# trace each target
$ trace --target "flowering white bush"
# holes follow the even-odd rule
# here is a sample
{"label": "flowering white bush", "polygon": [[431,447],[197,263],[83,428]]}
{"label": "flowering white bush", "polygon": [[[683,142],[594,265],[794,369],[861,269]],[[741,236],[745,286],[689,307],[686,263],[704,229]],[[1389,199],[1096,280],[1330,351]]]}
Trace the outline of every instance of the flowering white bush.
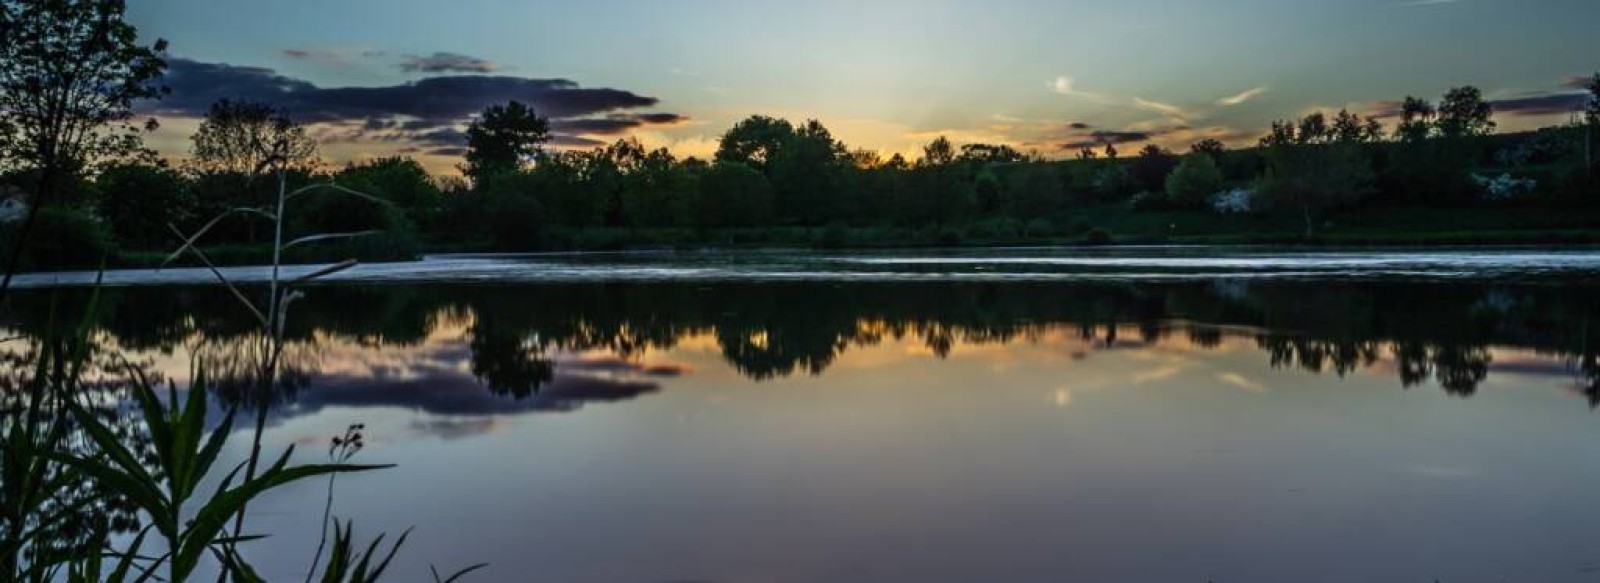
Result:
{"label": "flowering white bush", "polygon": [[1525,179],[1515,178],[1508,174],[1502,174],[1497,177],[1489,177],[1473,174],[1472,178],[1483,191],[1484,198],[1488,200],[1508,200],[1533,194],[1537,187],[1537,181],[1531,178]]}
{"label": "flowering white bush", "polygon": [[1252,193],[1249,189],[1241,188],[1236,188],[1217,193],[1210,198],[1210,206],[1214,212],[1225,214],[1252,212]]}
{"label": "flowering white bush", "polygon": [[27,212],[27,206],[24,202],[24,195],[20,190],[7,187],[0,187],[0,224],[22,220]]}

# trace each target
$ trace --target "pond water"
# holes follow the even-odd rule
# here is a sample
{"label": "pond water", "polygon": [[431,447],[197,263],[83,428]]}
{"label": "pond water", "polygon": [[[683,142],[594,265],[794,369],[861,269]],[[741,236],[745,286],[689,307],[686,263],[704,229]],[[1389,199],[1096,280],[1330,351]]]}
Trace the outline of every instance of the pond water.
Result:
{"label": "pond water", "polygon": [[[311,288],[290,314],[285,382],[270,397],[267,450],[299,444],[299,462],[322,461],[330,437],[363,422],[368,445],[356,462],[398,464],[391,470],[339,478],[333,510],[365,535],[416,527],[395,565],[399,580],[425,580],[429,563],[448,569],[489,562],[472,580],[669,583],[1067,581],[1592,581],[1600,576],[1600,505],[1587,503],[1600,485],[1600,455],[1593,450],[1600,397],[1600,253],[1589,251],[1308,252],[1171,248],[848,254],[754,253],[432,258],[425,263],[358,267],[337,283]],[[254,353],[250,315],[199,272],[170,270],[109,275],[97,323],[99,344],[182,384],[197,365],[222,382],[214,406],[259,402],[231,388]],[[247,550],[269,579],[302,577],[316,543],[326,483],[307,483],[278,493],[251,509],[251,529],[275,534]],[[85,274],[25,276],[9,327],[25,336],[58,325],[88,296]],[[233,460],[246,456],[250,434],[242,430],[229,444]]]}

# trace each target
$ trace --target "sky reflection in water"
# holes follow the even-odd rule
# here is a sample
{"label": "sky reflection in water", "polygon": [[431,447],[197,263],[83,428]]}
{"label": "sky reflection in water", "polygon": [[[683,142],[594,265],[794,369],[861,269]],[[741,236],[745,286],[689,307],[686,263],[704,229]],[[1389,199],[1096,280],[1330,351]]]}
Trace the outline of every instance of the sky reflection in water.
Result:
{"label": "sky reflection in water", "polygon": [[[399,572],[491,562],[486,579],[571,582],[1032,581],[1089,580],[1274,581],[1419,580],[1588,580],[1600,561],[1589,541],[1600,526],[1600,509],[1586,502],[1600,476],[1600,459],[1588,453],[1600,304],[1592,286],[1499,283],[1147,282],[1110,284],[623,284],[318,288],[297,315],[300,384],[273,409],[270,447],[299,443],[306,463],[349,423],[366,423],[369,445],[358,461],[399,464],[393,471],[339,479],[336,513],[368,532],[416,527]],[[249,327],[209,288],[126,288],[110,293],[104,341],[148,354],[155,368],[183,380],[192,348],[203,338],[223,345]],[[280,534],[255,548],[269,577],[292,577],[313,548],[323,485],[310,483],[263,503],[253,516],[255,528]]]}

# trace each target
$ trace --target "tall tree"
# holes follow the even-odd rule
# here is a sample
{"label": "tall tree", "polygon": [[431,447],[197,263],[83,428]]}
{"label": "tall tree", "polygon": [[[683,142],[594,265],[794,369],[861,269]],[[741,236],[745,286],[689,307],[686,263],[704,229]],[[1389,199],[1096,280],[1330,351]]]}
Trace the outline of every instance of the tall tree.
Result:
{"label": "tall tree", "polygon": [[1210,157],[1214,163],[1220,164],[1222,157],[1227,152],[1227,146],[1220,141],[1214,138],[1206,138],[1191,145],[1190,154],[1203,154]]}
{"label": "tall tree", "polygon": [[1490,104],[1484,99],[1480,90],[1472,85],[1450,89],[1440,104],[1436,124],[1440,135],[1447,138],[1475,137],[1490,134],[1495,128],[1497,124],[1491,120],[1493,112]]}
{"label": "tall tree", "polygon": [[1432,104],[1425,100],[1411,96],[1407,96],[1402,103],[1401,118],[1396,133],[1403,142],[1413,143],[1422,141],[1430,137],[1433,130],[1433,120],[1437,113]]}
{"label": "tall tree", "polygon": [[1141,150],[1139,155],[1132,163],[1131,172],[1140,187],[1149,192],[1157,192],[1163,190],[1168,176],[1178,164],[1177,158],[1169,151],[1155,144],[1149,144]]}
{"label": "tall tree", "polygon": [[484,110],[481,116],[470,124],[466,132],[467,138],[464,173],[477,183],[496,173],[517,170],[543,152],[543,145],[551,139],[549,120],[540,116],[533,108],[513,99],[504,105],[493,105]]}
{"label": "tall tree", "polygon": [[930,166],[935,167],[948,165],[956,161],[956,150],[950,141],[944,136],[940,136],[924,147],[924,155],[918,163],[921,166]]}
{"label": "tall tree", "polygon": [[125,21],[125,3],[121,0],[0,0],[0,109],[0,165],[34,172],[38,179],[29,210],[13,244],[0,285],[0,296],[7,289],[40,208],[49,203],[68,179],[96,162],[129,154],[141,148],[140,127],[133,123],[135,101],[160,97],[166,89],[158,83],[167,65],[160,55],[167,43],[161,39],[148,46],[140,44],[136,29]]}
{"label": "tall tree", "polygon": [[201,172],[247,174],[258,173],[274,154],[282,158],[274,161],[290,168],[303,168],[312,165],[316,154],[316,142],[306,135],[305,129],[281,111],[265,103],[223,99],[213,104],[191,140],[191,161]]}
{"label": "tall tree", "polygon": [[792,139],[796,132],[794,126],[786,120],[765,116],[757,115],[738,122],[723,135],[714,159],[719,163],[741,164],[764,173],[768,172],[768,165]]}
{"label": "tall tree", "polygon": [[1375,178],[1371,161],[1361,142],[1344,140],[1335,132],[1328,131],[1324,116],[1314,114],[1298,121],[1274,122],[1272,133],[1261,141],[1269,171],[1259,186],[1259,193],[1271,207],[1302,214],[1307,238],[1315,236],[1316,216],[1326,209],[1356,202],[1371,191]]}

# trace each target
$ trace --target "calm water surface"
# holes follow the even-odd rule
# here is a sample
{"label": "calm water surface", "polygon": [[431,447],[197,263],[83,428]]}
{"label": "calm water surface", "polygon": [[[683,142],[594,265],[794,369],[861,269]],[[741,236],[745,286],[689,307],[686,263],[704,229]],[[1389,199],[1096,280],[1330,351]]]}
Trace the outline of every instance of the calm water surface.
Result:
{"label": "calm water surface", "polygon": [[[287,380],[271,398],[268,449],[300,444],[300,462],[320,461],[330,437],[364,422],[369,446],[355,461],[399,464],[392,471],[339,478],[334,511],[366,534],[416,527],[396,567],[406,580],[424,580],[428,565],[493,564],[475,580],[663,583],[1071,581],[1594,581],[1600,578],[1600,457],[1594,450],[1600,398],[1600,254],[1584,251],[1233,253],[1193,249],[1083,253],[1051,251],[846,255],[715,254],[438,258],[425,265],[367,267],[341,283],[311,289],[292,312]],[[99,320],[106,351],[124,350],[181,384],[195,362],[224,381],[215,403],[256,402],[225,382],[252,358],[249,317],[226,294],[172,269],[160,274],[116,274]],[[325,483],[307,483],[254,507],[252,529],[277,534],[251,548],[269,579],[299,577],[316,543]],[[25,334],[47,325],[48,305],[75,305],[87,294],[70,275],[33,277],[12,328]],[[249,433],[238,434],[229,455],[243,459]]]}

